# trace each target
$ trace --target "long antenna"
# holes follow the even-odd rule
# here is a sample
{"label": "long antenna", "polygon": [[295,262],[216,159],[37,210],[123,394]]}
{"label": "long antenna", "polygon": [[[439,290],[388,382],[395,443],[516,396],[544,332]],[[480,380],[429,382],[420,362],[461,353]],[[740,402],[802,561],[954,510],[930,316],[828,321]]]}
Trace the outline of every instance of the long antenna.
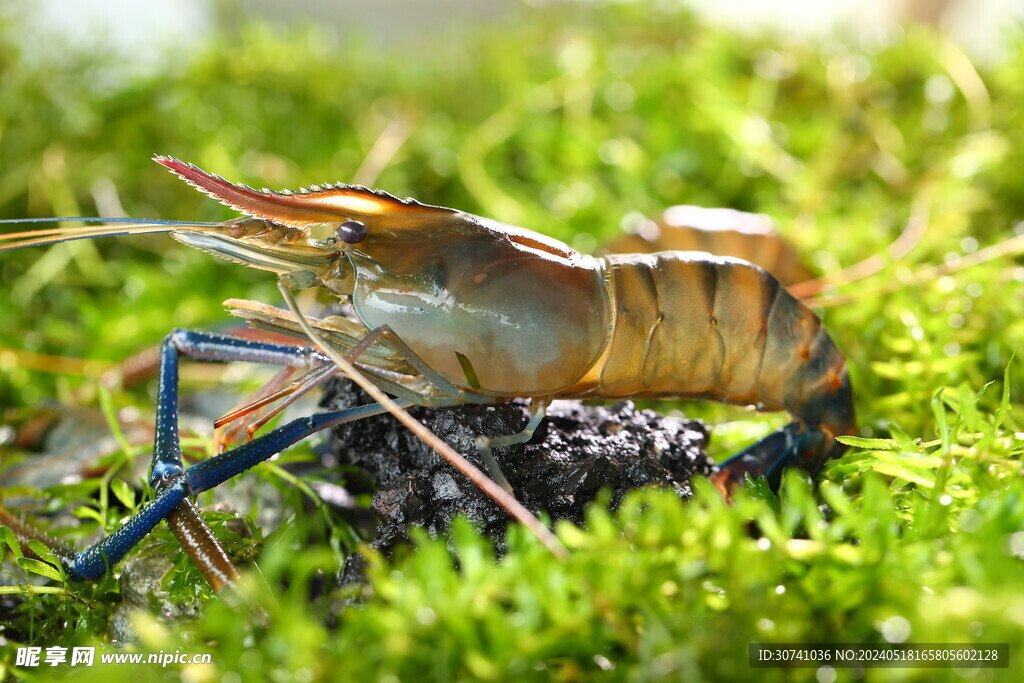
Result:
{"label": "long antenna", "polygon": [[201,227],[215,227],[218,223],[208,223],[170,220],[150,219],[143,221],[137,219],[121,217],[38,217],[36,218],[4,219],[0,219],[0,224],[31,223],[85,222],[116,223],[143,223],[157,225],[177,225]]}
{"label": "long antenna", "polygon": [[165,220],[149,220],[141,221],[137,219],[102,217],[50,217],[26,219],[1,219],[0,224],[23,224],[73,222],[100,223],[100,225],[55,228],[0,234],[0,251],[45,245],[82,239],[90,239],[102,237],[172,232],[179,228],[204,228],[217,227],[219,223]]}

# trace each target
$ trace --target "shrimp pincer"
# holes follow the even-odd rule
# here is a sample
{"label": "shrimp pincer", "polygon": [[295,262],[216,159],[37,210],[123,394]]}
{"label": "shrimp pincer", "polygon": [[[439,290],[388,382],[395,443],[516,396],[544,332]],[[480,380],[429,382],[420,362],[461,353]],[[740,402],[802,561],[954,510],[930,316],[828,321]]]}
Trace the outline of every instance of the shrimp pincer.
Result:
{"label": "shrimp pincer", "polygon": [[[590,256],[534,231],[344,183],[281,193],[238,185],[170,157],[154,159],[198,189],[245,215],[241,218],[217,224],[173,222],[20,233],[0,250],[110,234],[165,231],[182,243],[244,265],[272,272],[291,288],[322,288],[351,305],[353,315],[309,323],[292,304],[292,314],[256,305],[239,307],[240,314],[271,330],[307,334],[321,349],[271,344],[185,331],[172,332],[163,347],[152,477],[157,499],[113,535],[66,561],[73,577],[92,578],[101,575],[164,517],[176,526],[189,497],[221,483],[315,431],[387,410],[398,416],[402,406],[502,403],[517,398],[530,398],[532,418],[521,433],[477,441],[482,450],[527,441],[553,399],[695,398],[790,412],[794,421],[720,465],[712,479],[727,496],[747,477],[765,476],[776,487],[783,468],[794,464],[813,473],[844,449],[835,437],[855,433],[853,398],[844,359],[813,311],[794,297],[769,273],[750,262],[692,251]],[[329,376],[332,361],[370,385],[376,403],[339,413],[322,413],[285,425],[211,459],[186,468],[182,463],[177,431],[177,360],[180,355],[207,361],[246,360],[303,368],[310,374],[297,384],[304,390]]]}

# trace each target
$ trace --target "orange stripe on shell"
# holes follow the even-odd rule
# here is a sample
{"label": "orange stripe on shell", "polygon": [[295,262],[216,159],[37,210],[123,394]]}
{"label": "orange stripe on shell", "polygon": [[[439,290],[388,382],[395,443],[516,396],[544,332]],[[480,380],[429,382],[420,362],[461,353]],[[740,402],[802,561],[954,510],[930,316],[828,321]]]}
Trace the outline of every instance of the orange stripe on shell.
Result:
{"label": "orange stripe on shell", "polygon": [[311,225],[343,221],[350,218],[368,217],[403,212],[430,210],[451,211],[421,204],[411,199],[403,200],[384,192],[363,187],[340,184],[302,189],[298,192],[287,191],[275,192],[267,189],[259,190],[244,185],[232,183],[217,175],[208,173],[194,165],[172,157],[156,155],[152,159],[170,170],[192,186],[233,209],[250,216],[268,220],[282,225],[299,228]]}

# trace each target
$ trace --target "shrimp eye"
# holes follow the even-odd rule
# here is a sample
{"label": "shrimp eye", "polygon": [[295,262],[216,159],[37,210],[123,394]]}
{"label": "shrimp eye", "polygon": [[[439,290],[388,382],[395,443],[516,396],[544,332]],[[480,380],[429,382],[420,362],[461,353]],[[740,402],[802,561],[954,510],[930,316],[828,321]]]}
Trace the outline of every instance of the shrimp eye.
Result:
{"label": "shrimp eye", "polygon": [[340,224],[337,231],[337,237],[344,242],[350,244],[355,244],[361,242],[367,236],[367,227],[363,222],[349,220]]}

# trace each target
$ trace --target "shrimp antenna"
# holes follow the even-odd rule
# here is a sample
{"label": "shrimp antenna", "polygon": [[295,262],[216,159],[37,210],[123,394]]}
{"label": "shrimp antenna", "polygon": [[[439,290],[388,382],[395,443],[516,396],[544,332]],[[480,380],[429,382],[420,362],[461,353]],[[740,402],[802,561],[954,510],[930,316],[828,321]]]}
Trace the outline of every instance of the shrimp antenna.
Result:
{"label": "shrimp antenna", "polygon": [[[37,218],[0,219],[0,224],[29,223],[88,222],[113,223],[140,223],[138,219],[119,217],[39,217]],[[150,219],[144,222],[148,224],[171,226],[175,225],[209,227],[217,225],[216,223],[208,223],[172,220]]]}
{"label": "shrimp antenna", "polygon": [[220,224],[199,222],[167,220],[151,220],[141,221],[129,218],[93,217],[48,217],[25,219],[0,219],[0,224],[56,223],[69,222],[101,223],[100,225],[71,227],[64,227],[0,234],[0,242],[8,242],[0,245],[0,251],[4,251],[27,247],[40,246],[82,239],[92,239],[102,237],[173,232],[176,228],[199,227],[215,227]]}

